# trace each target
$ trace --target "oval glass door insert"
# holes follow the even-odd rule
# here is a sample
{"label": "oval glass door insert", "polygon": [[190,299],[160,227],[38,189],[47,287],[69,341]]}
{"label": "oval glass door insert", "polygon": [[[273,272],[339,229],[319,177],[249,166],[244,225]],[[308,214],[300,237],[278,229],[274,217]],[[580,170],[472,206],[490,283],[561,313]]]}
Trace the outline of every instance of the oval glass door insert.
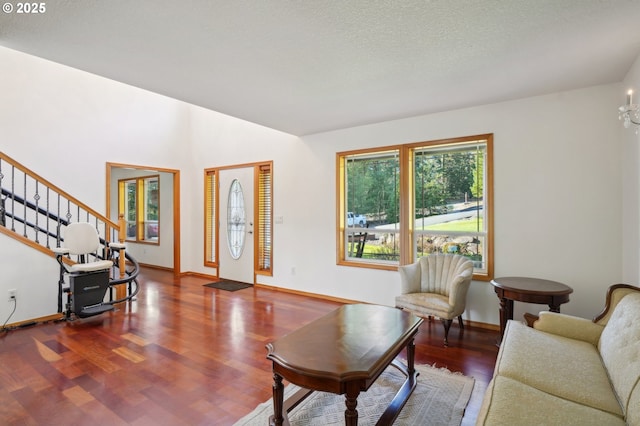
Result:
{"label": "oval glass door insert", "polygon": [[245,242],[245,234],[246,218],[243,189],[238,179],[234,179],[231,183],[228,196],[227,213],[227,238],[229,251],[233,259],[239,259],[242,254]]}

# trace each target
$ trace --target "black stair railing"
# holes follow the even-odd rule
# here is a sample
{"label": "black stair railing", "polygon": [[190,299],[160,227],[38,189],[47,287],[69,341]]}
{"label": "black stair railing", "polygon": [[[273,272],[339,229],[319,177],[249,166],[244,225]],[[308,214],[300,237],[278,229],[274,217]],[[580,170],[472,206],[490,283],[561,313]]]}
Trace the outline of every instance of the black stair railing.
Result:
{"label": "black stair railing", "polygon": [[137,278],[139,271],[138,262],[123,249],[110,250],[109,245],[114,242],[124,242],[124,219],[120,218],[117,223],[107,218],[0,151],[0,230],[39,250],[54,256],[51,248],[60,246],[63,241],[64,227],[73,222],[88,222],[94,224],[99,235],[102,249],[95,256],[114,260],[114,268],[110,282],[112,289],[126,283],[127,292],[117,291],[116,299],[112,298],[112,304],[132,299],[138,292]]}

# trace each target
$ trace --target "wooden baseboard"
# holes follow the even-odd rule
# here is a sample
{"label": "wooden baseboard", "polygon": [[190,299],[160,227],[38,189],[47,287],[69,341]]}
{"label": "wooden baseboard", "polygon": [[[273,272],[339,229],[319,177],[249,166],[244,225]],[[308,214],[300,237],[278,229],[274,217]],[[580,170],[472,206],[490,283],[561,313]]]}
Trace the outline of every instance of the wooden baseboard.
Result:
{"label": "wooden baseboard", "polygon": [[347,299],[339,298],[327,295],[324,295],[315,293],[307,292],[274,286],[256,283],[255,287],[259,288],[263,288],[287,293],[294,294],[317,299],[332,301],[342,303],[363,303],[362,301]]}
{"label": "wooden baseboard", "polygon": [[216,276],[197,272],[193,272],[189,271],[190,272],[185,272],[180,274],[180,276],[184,276],[201,278],[216,281],[220,278]]}
{"label": "wooden baseboard", "polygon": [[37,318],[25,320],[5,325],[5,328],[10,329],[25,327],[32,325],[52,321],[56,321],[62,319],[65,315],[62,313],[58,313],[49,315]]}
{"label": "wooden baseboard", "polygon": [[465,326],[469,326],[471,327],[489,330],[494,331],[498,331],[500,330],[500,326],[496,324],[492,324],[486,323],[467,320],[463,320]]}
{"label": "wooden baseboard", "polygon": [[139,263],[139,266],[142,267],[170,272],[174,272],[174,268],[155,265],[142,263]]}
{"label": "wooden baseboard", "polygon": [[[316,299],[338,302],[339,303],[363,303],[362,301],[342,298],[315,293],[296,290],[258,283],[254,283],[255,288],[262,288],[287,293],[299,295]],[[464,320],[465,325],[471,327],[495,331],[499,331],[500,329],[499,325],[479,322],[468,320]],[[209,280],[217,281],[219,277],[198,272],[188,271],[180,274],[180,276],[188,276],[201,278]],[[154,266],[147,266],[152,268]]]}
{"label": "wooden baseboard", "polygon": [[[341,303],[363,303],[362,301],[339,298],[331,296],[314,293],[295,290],[268,285],[260,284],[255,284],[255,287],[262,288],[293,294],[324,300],[333,301]],[[467,326],[494,331],[499,331],[500,329],[499,325],[479,322],[468,320],[463,320],[466,327]],[[453,323],[457,325],[457,322]]]}

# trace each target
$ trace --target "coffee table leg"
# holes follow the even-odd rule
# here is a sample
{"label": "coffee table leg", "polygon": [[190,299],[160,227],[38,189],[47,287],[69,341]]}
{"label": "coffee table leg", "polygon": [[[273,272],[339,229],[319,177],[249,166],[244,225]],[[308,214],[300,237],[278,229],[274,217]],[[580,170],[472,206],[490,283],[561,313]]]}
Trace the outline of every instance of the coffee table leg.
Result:
{"label": "coffee table leg", "polygon": [[359,394],[359,390],[355,389],[355,390],[351,389],[347,390],[345,404],[346,404],[345,417],[345,422],[346,426],[356,426],[358,423],[358,413],[356,408],[357,404],[357,398]]}
{"label": "coffee table leg", "polygon": [[284,379],[279,375],[275,373],[273,375],[274,380],[273,389],[273,396],[274,414],[270,421],[270,425],[282,426],[283,422],[283,410],[284,388],[282,381]]}
{"label": "coffee table leg", "polygon": [[415,355],[415,344],[413,338],[407,345],[406,349],[407,361],[407,368],[409,376],[410,377],[414,375],[415,371],[414,363]]}

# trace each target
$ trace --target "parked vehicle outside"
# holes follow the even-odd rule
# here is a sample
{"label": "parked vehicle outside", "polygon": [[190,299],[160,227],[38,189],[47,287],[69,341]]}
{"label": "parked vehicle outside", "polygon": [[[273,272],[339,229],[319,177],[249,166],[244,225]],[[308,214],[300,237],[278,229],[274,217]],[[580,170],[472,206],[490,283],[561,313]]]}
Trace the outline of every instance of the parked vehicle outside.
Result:
{"label": "parked vehicle outside", "polygon": [[353,212],[348,212],[347,215],[347,226],[352,227],[354,226],[365,227],[367,222],[366,217],[363,215],[357,215]]}

